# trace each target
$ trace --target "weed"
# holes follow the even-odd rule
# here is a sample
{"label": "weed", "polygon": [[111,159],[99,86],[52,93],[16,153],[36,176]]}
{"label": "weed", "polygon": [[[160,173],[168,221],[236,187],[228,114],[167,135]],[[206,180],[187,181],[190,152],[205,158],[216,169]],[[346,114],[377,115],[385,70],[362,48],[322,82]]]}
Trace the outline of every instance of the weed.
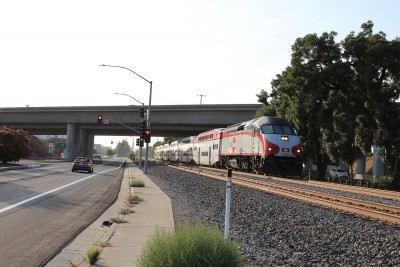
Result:
{"label": "weed", "polygon": [[217,227],[211,228],[202,223],[198,223],[191,228],[187,223],[182,223],[177,226],[175,232],[168,231],[158,228],[153,236],[149,240],[138,259],[138,267],[160,266],[169,267],[194,266],[224,266],[239,267],[244,266],[244,261],[237,244],[230,240],[225,240]]}
{"label": "weed", "polygon": [[372,180],[371,178],[371,183],[374,188],[383,189],[385,189],[390,190],[392,186],[393,178],[388,176],[384,176],[380,177],[373,176]]}
{"label": "weed", "polygon": [[119,214],[124,215],[125,215],[135,212],[127,207],[125,207],[123,208],[119,211]]}
{"label": "weed", "polygon": [[102,248],[107,247],[112,247],[112,245],[110,243],[106,242],[97,242],[96,241],[95,246],[104,247]]}
{"label": "weed", "polygon": [[127,223],[127,221],[122,218],[118,217],[113,217],[109,219],[111,220],[110,221],[114,222],[115,223],[121,224],[122,223]]}
{"label": "weed", "polygon": [[86,252],[86,259],[91,265],[96,263],[99,259],[100,257],[101,251],[100,247],[96,246],[91,246]]}
{"label": "weed", "polygon": [[136,194],[130,194],[127,199],[127,203],[132,204],[136,204],[143,200],[142,198],[137,195],[139,194],[134,193]]}

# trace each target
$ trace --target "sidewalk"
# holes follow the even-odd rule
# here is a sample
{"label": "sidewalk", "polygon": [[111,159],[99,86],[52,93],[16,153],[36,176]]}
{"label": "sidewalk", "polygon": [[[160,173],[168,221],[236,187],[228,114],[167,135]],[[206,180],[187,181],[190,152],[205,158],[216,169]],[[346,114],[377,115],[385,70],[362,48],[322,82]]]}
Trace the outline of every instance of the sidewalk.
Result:
{"label": "sidewalk", "polygon": [[[135,165],[129,164],[125,170],[120,192],[117,201],[93,223],[88,227],[54,258],[45,266],[50,267],[69,267],[76,266],[85,267],[90,266],[85,260],[86,250],[93,245],[98,244],[108,244],[102,250],[99,261],[91,266],[105,267],[132,267],[136,266],[136,261],[148,239],[158,227],[166,229],[174,229],[174,225],[171,202],[169,198],[139,169]],[[135,212],[127,215],[120,215],[119,211],[125,207],[125,203],[130,193],[136,194],[144,200],[130,208]],[[146,187],[129,187],[129,177],[133,177],[144,181]],[[103,221],[108,221],[116,217],[122,218],[128,222],[119,224],[114,223],[109,227],[103,226]]]}

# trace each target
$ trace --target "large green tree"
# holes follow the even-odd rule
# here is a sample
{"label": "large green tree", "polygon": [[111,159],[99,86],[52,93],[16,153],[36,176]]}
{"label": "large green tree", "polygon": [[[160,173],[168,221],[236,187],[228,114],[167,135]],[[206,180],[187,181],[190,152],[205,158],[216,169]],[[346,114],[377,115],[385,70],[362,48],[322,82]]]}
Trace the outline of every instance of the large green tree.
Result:
{"label": "large green tree", "polygon": [[356,125],[355,130],[356,136],[355,141],[356,145],[364,151],[368,150],[371,145],[374,141],[378,146],[382,146],[386,149],[385,158],[385,162],[389,169],[389,173],[394,179],[394,186],[400,188],[400,118],[399,107],[396,101],[399,97],[400,87],[400,41],[398,38],[392,41],[387,40],[385,33],[381,32],[377,33],[373,33],[373,23],[369,21],[361,26],[361,32],[357,34],[353,32],[348,35],[342,43],[343,51],[343,57],[350,67],[353,75],[351,86],[348,97],[352,102],[354,106],[353,112]]}
{"label": "large green tree", "polygon": [[29,145],[29,133],[21,129],[13,129],[7,128],[0,130],[0,161],[4,163],[15,161],[19,161],[21,159],[26,158],[32,153],[32,149]]}
{"label": "large green tree", "polygon": [[304,140],[305,157],[313,159],[318,169],[318,178],[323,179],[328,161],[336,161],[340,158],[350,164],[364,152],[368,152],[373,142],[386,148],[386,161],[389,167],[390,173],[394,178],[395,185],[400,186],[400,119],[399,108],[395,101],[399,98],[400,79],[400,40],[387,41],[384,32],[373,33],[373,22],[362,23],[361,32],[356,35],[353,31],[340,43],[335,43],[336,32],[324,33],[320,36],[309,34],[302,38],[298,38],[292,48],[292,57],[291,64],[272,81],[272,91],[270,95],[262,91],[258,96],[260,101],[270,96],[271,100],[263,110],[274,110],[278,116],[284,116],[293,122],[299,130]]}
{"label": "large green tree", "polygon": [[[334,90],[342,90],[343,85],[346,81],[346,73],[340,69],[340,47],[334,40],[336,33],[332,32],[330,33],[325,33],[320,36],[313,34],[309,34],[302,38],[298,38],[292,48],[292,55],[291,64],[280,74],[272,82],[271,104],[276,111],[277,115],[285,117],[295,124],[303,138],[304,156],[309,159],[313,159],[317,166],[318,174],[318,179],[324,179],[326,168],[329,162],[329,154],[324,147],[324,138],[323,133],[324,129],[329,129],[333,127],[333,116],[326,101]],[[332,150],[337,151],[339,146],[345,141],[339,141],[336,148]]]}

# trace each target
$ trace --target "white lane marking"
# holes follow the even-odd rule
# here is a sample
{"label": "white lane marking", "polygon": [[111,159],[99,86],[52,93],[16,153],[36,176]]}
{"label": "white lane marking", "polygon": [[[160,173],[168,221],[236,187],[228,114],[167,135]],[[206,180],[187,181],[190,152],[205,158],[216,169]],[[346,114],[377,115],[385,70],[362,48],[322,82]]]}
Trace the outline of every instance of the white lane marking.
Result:
{"label": "white lane marking", "polygon": [[32,174],[34,175],[24,177],[14,178],[9,179],[9,181],[13,181],[18,180],[25,179],[38,176],[43,175],[41,174],[37,174],[39,173],[35,174]]}
{"label": "white lane marking", "polygon": [[[8,180],[11,181],[12,181],[25,179],[38,176],[45,175],[45,174],[44,174],[37,173],[33,174],[30,176],[16,178],[12,178]],[[56,170],[58,173],[58,171],[62,172],[66,172],[66,170],[61,170],[53,169]],[[48,173],[46,175],[50,174],[52,173]]]}
{"label": "white lane marking", "polygon": [[112,169],[104,171],[94,174],[76,181],[57,188],[51,190],[40,194],[30,198],[24,200],[9,206],[2,209],[0,209],[0,214],[7,211],[27,203],[44,196],[52,193],[70,186],[86,180],[96,176],[102,173],[108,172],[114,170],[121,168],[121,167],[123,163],[117,168]]}

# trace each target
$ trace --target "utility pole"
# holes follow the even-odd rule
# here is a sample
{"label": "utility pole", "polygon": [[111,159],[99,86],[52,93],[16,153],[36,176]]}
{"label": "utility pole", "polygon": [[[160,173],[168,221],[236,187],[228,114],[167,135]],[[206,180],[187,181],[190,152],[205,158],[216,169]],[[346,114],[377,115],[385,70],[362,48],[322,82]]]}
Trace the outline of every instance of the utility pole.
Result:
{"label": "utility pole", "polygon": [[206,95],[200,94],[201,95],[198,94],[197,96],[200,96],[200,106],[202,103],[202,98],[205,97],[206,97]]}

